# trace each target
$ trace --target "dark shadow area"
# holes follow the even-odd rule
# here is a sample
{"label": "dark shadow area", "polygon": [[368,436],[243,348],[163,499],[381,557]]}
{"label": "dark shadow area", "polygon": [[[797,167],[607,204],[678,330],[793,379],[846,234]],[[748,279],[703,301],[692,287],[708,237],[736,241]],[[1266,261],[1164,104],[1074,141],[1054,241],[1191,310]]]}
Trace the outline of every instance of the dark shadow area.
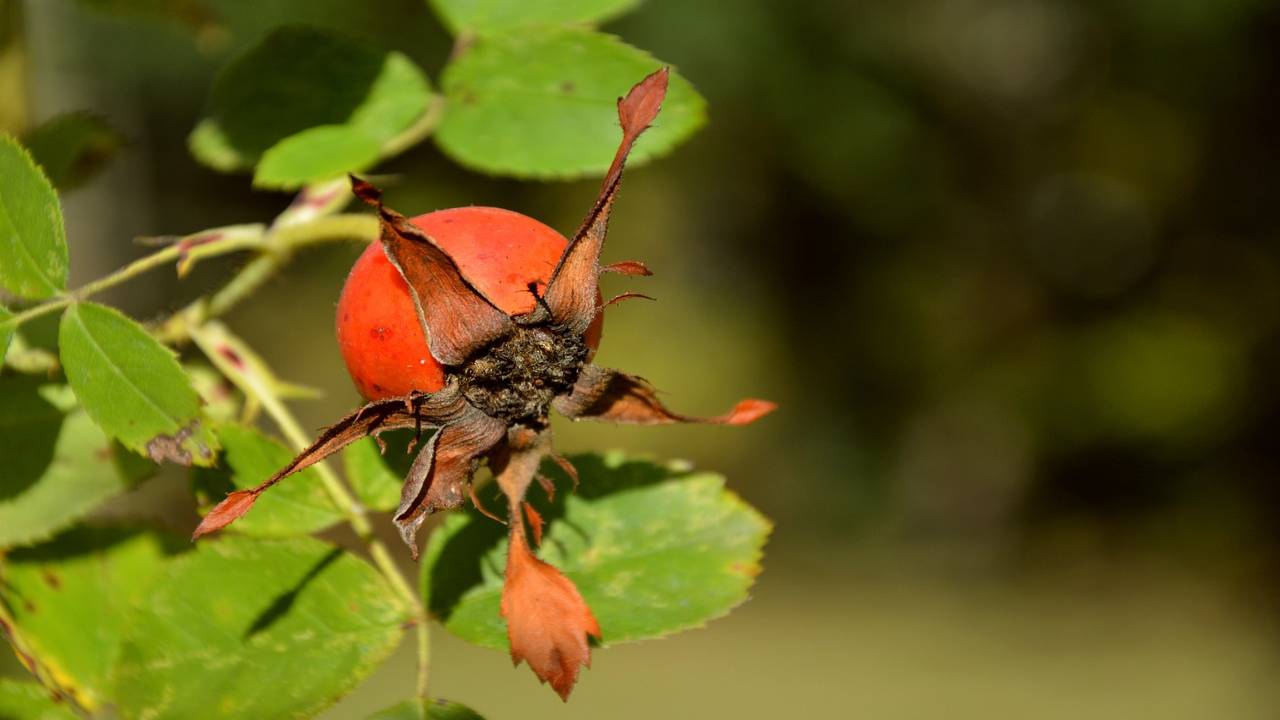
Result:
{"label": "dark shadow area", "polygon": [[275,31],[267,46],[260,47],[227,68],[214,84],[208,109],[233,147],[246,156],[255,157],[286,137],[315,126],[344,123],[363,102],[381,71],[387,56],[354,39],[335,42],[329,34],[322,35],[307,27],[289,27]]}
{"label": "dark shadow area", "polygon": [[327,567],[343,555],[343,550],[339,548],[334,548],[313,565],[303,577],[298,580],[290,590],[277,597],[254,621],[246,631],[243,637],[247,640],[258,634],[267,630],[276,622],[285,616],[292,608],[303,589]]}
{"label": "dark shadow area", "polygon": [[190,543],[176,537],[142,527],[93,527],[80,525],[72,528],[58,535],[50,541],[31,547],[14,549],[5,557],[8,564],[62,562],[81,556],[102,553],[141,534],[152,533],[161,543],[162,550],[167,554],[177,554],[191,548]]}
{"label": "dark shadow area", "polygon": [[41,380],[27,376],[7,376],[0,379],[0,502],[20,495],[34,484],[45,472],[53,460],[59,433],[65,416],[59,409],[39,394]]}

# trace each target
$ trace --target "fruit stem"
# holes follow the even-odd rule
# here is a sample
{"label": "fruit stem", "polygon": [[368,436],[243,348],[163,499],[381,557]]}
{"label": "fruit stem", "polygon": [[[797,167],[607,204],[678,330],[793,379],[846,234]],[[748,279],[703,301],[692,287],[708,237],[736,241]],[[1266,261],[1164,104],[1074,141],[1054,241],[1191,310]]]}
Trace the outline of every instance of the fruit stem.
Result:
{"label": "fruit stem", "polygon": [[[247,396],[255,399],[272,419],[290,444],[300,451],[311,445],[310,438],[275,390],[279,382],[262,361],[219,323],[209,322],[189,328],[190,337],[217,369]],[[375,534],[365,509],[346,487],[336,473],[324,460],[312,466],[329,496],[368,551],[373,563],[410,610],[414,619],[418,649],[418,670],[417,689],[420,696],[426,698],[429,659],[429,635],[426,609],[397,565],[385,545]],[[233,362],[232,357],[240,358],[240,362]],[[235,348],[231,354],[222,351]]]}

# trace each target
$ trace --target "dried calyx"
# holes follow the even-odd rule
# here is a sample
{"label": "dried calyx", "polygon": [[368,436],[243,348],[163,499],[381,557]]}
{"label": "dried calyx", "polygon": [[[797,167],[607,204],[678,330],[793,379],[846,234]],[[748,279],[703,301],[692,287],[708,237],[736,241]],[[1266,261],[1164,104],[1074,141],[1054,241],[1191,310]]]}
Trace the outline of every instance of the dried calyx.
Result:
{"label": "dried calyx", "polygon": [[284,468],[255,488],[233,492],[207,515],[195,533],[196,537],[222,528],[249,510],[255,498],[275,483],[362,438],[398,428],[439,428],[422,443],[405,482],[394,520],[412,553],[417,557],[416,533],[429,513],[459,507],[472,492],[471,477],[479,462],[486,459],[508,501],[509,553],[501,610],[507,622],[513,660],[526,660],[537,675],[566,699],[582,665],[590,663],[588,636],[601,637],[600,628],[575,586],[556,569],[533,556],[526,533],[526,516],[536,544],[541,536],[541,519],[523,499],[547,456],[568,464],[552,453],[548,417],[549,407],[570,418],[641,424],[688,422],[746,424],[768,413],[775,406],[763,400],[745,400],[721,417],[697,418],[674,413],[659,403],[654,389],[641,379],[587,363],[589,350],[583,336],[599,312],[598,277],[602,271],[647,276],[647,268],[635,260],[601,268],[599,258],[625,161],[635,141],[658,115],[669,77],[664,68],[639,82],[617,105],[623,137],[596,202],[569,243],[531,312],[512,316],[503,311],[466,279],[450,256],[425,232],[382,203],[379,189],[352,177],[354,194],[379,212],[383,250],[408,284],[430,353],[448,372],[444,387],[432,393],[417,392],[369,403],[326,429],[315,443]]}

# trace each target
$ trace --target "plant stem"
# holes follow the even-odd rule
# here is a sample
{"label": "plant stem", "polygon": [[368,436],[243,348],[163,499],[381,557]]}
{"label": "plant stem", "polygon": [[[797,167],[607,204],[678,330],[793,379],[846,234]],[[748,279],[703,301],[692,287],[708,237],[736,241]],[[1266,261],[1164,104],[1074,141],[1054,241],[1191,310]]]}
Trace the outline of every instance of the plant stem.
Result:
{"label": "plant stem", "polygon": [[87,284],[76,290],[46,301],[13,315],[9,322],[16,326],[33,319],[66,307],[79,300],[85,299],[101,291],[117,285],[153,268],[176,260],[180,254],[180,249],[174,244],[157,252],[139,259],[108,275]]}
{"label": "plant stem", "polygon": [[206,321],[220,316],[253,293],[290,261],[296,249],[308,245],[328,242],[350,240],[369,243],[377,238],[377,219],[370,215],[341,214],[321,217],[300,224],[283,226],[269,233],[263,252],[247,264],[225,285],[210,297],[198,299],[172,315],[156,329],[155,334],[162,343],[175,344],[183,342],[190,338],[192,330]]}
{"label": "plant stem", "polygon": [[385,143],[380,152],[381,157],[385,159],[399,154],[419,143],[433,133],[443,116],[444,104],[444,97],[441,93],[432,96],[427,107],[421,117],[405,130]]}
{"label": "plant stem", "polygon": [[[255,399],[272,419],[289,442],[300,452],[311,444],[309,436],[274,389],[278,383],[262,361],[219,323],[209,322],[187,328],[191,338],[219,371],[248,396]],[[411,611],[415,621],[418,650],[418,669],[417,688],[420,696],[426,698],[429,658],[429,635],[426,609],[408,581],[400,571],[385,545],[375,534],[365,510],[327,463],[322,461],[312,466],[329,496],[368,551],[374,564]],[[229,357],[241,358],[240,365],[233,364]],[[230,349],[234,352],[229,356],[223,349]]]}

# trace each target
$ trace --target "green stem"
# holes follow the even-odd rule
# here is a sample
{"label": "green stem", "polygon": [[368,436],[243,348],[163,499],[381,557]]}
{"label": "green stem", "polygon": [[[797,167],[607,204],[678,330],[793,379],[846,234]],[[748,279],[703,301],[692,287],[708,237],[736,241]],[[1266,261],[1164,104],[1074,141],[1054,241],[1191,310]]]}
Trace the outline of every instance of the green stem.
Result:
{"label": "green stem", "polygon": [[399,154],[423,141],[427,137],[434,132],[443,116],[445,100],[442,94],[433,95],[421,117],[412,125],[398,135],[387,141],[381,149],[380,156],[385,159]]}
{"label": "green stem", "polygon": [[180,256],[181,249],[174,244],[157,252],[134,261],[117,271],[85,285],[78,289],[44,302],[13,315],[9,321],[16,326],[33,319],[66,307],[77,301],[85,299],[97,293],[126,281],[157,266],[172,262]]}
{"label": "green stem", "polygon": [[341,214],[322,217],[300,224],[281,227],[270,233],[265,244],[264,251],[242,268],[230,281],[210,297],[198,299],[170,317],[156,330],[159,341],[169,344],[182,343],[190,337],[192,330],[208,320],[221,316],[257,290],[289,262],[297,248],[318,243],[352,240],[362,242],[371,242],[377,238],[377,219],[370,215]]}

